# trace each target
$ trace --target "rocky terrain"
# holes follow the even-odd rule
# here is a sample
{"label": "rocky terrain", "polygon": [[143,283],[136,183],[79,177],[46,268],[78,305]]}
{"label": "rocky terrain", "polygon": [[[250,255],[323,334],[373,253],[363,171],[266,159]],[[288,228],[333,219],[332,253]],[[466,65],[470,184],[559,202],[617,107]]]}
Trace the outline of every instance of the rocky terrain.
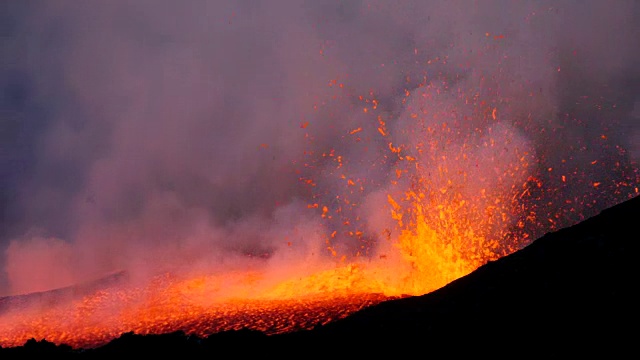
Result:
{"label": "rocky terrain", "polygon": [[310,330],[269,336],[254,330],[225,331],[202,338],[179,332],[153,335],[124,334],[104,346],[91,349],[73,349],[67,345],[56,345],[43,339],[32,339],[22,346],[0,349],[0,359],[53,355],[58,357],[79,358],[125,356],[167,356],[185,358],[192,356],[220,357],[258,355],[271,355],[283,357],[320,356],[433,356],[462,356],[525,357],[529,356],[558,357],[591,355],[611,357],[630,356],[637,352],[634,315],[637,307],[635,261],[635,245],[639,238],[637,224],[640,214],[640,197],[636,196],[576,225],[543,236],[522,250],[490,263],[436,291],[425,295],[387,301],[364,309],[344,319]]}

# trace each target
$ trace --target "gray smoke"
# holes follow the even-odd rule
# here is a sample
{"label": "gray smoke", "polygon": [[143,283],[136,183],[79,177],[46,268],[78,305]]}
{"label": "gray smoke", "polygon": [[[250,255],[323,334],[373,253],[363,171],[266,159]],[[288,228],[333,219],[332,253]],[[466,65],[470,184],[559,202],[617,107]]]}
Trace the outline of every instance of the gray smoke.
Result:
{"label": "gray smoke", "polygon": [[[151,272],[187,267],[207,270],[241,267],[270,258],[303,257],[326,252],[326,240],[343,253],[365,252],[375,246],[377,232],[386,226],[383,205],[394,165],[387,144],[416,144],[412,112],[423,109],[435,125],[448,116],[463,140],[483,141],[490,117],[475,114],[483,105],[468,103],[477,95],[499,110],[495,136],[509,141],[512,147],[534,154],[540,177],[562,173],[604,184],[591,212],[628,197],[626,190],[611,194],[614,183],[637,188],[640,126],[640,5],[635,1],[399,1],[107,1],[53,1],[4,0],[0,6],[2,61],[0,69],[1,101],[0,224],[0,295],[30,292],[63,286],[121,269]],[[593,183],[575,180],[570,188],[540,197],[540,205],[552,197],[582,199]],[[389,138],[380,136],[378,115],[385,121]],[[485,168],[502,165],[486,162],[486,154],[476,154]],[[344,235],[359,230],[366,232],[362,238]],[[330,235],[349,219],[347,230]],[[333,217],[321,218],[323,205]],[[497,153],[490,156],[505,159],[512,155]],[[553,187],[559,176],[546,181]]]}

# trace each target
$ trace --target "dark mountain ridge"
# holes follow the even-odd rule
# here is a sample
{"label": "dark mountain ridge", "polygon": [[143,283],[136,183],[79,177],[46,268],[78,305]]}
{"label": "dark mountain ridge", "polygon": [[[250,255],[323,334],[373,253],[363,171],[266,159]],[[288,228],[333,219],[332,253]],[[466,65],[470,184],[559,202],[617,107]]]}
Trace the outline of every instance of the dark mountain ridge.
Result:
{"label": "dark mountain ridge", "polygon": [[263,355],[292,356],[391,356],[421,354],[428,356],[485,355],[496,357],[568,357],[589,355],[612,357],[631,356],[638,351],[635,336],[637,298],[635,290],[637,282],[635,246],[639,239],[640,197],[636,196],[576,225],[544,235],[526,247],[510,255],[486,264],[470,274],[426,295],[392,300],[362,310],[344,319],[311,330],[270,336],[251,330],[229,331],[201,338],[180,333],[149,335],[125,334],[100,348],[75,350],[65,345],[57,346],[44,340],[30,340],[24,346],[0,349],[0,358],[47,354],[72,357],[111,357],[116,355],[165,356],[230,356]]}

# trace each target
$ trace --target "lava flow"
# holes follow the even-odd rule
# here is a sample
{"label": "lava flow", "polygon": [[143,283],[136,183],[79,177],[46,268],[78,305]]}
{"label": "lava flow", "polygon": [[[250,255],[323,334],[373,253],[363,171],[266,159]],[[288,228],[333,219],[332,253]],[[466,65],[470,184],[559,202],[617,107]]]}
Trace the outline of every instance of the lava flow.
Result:
{"label": "lava flow", "polygon": [[[342,2],[335,8],[310,4],[239,6],[237,11],[207,4],[207,12],[194,2],[177,6],[108,2],[80,7],[50,2],[39,16],[25,16],[25,34],[7,41],[20,60],[7,61],[18,67],[3,93],[1,114],[10,116],[8,170],[10,189],[0,194],[7,216],[2,225],[12,222],[2,263],[9,296],[0,297],[0,347],[15,347],[32,338],[79,348],[100,347],[124,333],[157,334],[177,331],[204,336],[227,330],[247,328],[275,334],[311,329],[387,300],[430,293],[490,262],[520,250],[545,233],[575,224],[612,205],[638,195],[640,183],[637,142],[640,101],[627,93],[635,81],[611,47],[632,48],[622,41],[625,26],[614,16],[596,32],[591,25],[607,14],[599,9],[570,11],[563,7],[506,2],[494,7],[465,0],[452,7],[420,0],[407,9],[388,2]],[[576,16],[587,26],[567,31]],[[625,79],[618,95],[613,84]],[[48,19],[57,10],[69,15]],[[620,18],[631,12],[620,6]]]}
{"label": "lava flow", "polygon": [[[358,219],[344,219],[345,210],[335,203],[314,203],[308,207],[329,224],[322,256],[301,259],[274,267],[269,265],[273,259],[257,257],[250,268],[232,271],[171,273],[167,272],[142,279],[124,272],[109,277],[110,281],[37,294],[0,298],[0,346],[20,346],[32,338],[83,348],[100,346],[126,332],[145,334],[182,331],[203,336],[230,329],[250,328],[273,334],[312,328],[347,316],[363,308],[397,297],[425,294],[471,272],[483,264],[519,250],[561,217],[541,218],[541,201],[550,200],[539,176],[539,164],[532,148],[514,129],[496,120],[496,108],[486,106],[474,128],[468,128],[468,122],[438,113],[414,111],[437,99],[439,92],[425,84],[407,103],[407,113],[399,115],[396,138],[405,139],[403,144],[388,143],[389,153],[383,158],[390,174],[388,184],[378,187],[378,205],[383,204],[383,216],[374,246],[360,246],[354,255],[339,249],[332,241],[340,234],[366,242],[365,232],[358,229]],[[357,184],[348,175],[348,160],[331,151],[329,158],[337,159],[335,175],[344,180],[348,190]],[[628,183],[613,183],[619,199],[637,195],[638,175],[631,172]],[[373,131],[386,140],[391,132],[379,116]],[[343,194],[335,197],[349,206],[352,202]],[[470,105],[471,112],[483,106]],[[329,226],[343,227],[335,230]]]}
{"label": "lava flow", "polygon": [[[18,305],[21,311],[2,314],[3,321],[1,342],[3,346],[19,346],[30,338],[45,339],[57,343],[63,343],[80,348],[100,346],[126,332],[132,331],[139,334],[159,334],[182,330],[188,333],[203,336],[226,330],[248,328],[259,330],[267,334],[273,334],[311,328],[346,316],[364,307],[390,299],[382,294],[355,294],[346,292],[284,299],[216,299],[216,295],[222,282],[229,284],[233,281],[246,284],[256,274],[245,274],[236,279],[230,274],[220,277],[210,276],[186,280],[174,278],[168,275],[156,278],[144,287],[121,286],[127,275],[121,272],[112,276],[112,284],[79,297],[73,295],[73,291],[82,291],[81,286],[59,294],[48,295],[48,300]],[[0,311],[5,306],[18,304],[4,304],[0,301]]]}

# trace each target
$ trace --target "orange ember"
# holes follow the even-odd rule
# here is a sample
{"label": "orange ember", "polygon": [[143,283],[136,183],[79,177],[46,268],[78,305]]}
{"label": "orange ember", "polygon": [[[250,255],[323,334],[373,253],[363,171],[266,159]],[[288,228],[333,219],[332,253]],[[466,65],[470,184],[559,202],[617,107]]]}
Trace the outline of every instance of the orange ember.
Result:
{"label": "orange ember", "polygon": [[[351,173],[348,154],[332,149],[323,149],[320,161],[334,165],[332,177],[345,188],[344,193],[322,197],[315,192],[307,208],[327,224],[322,251],[316,251],[314,261],[301,260],[274,270],[267,265],[244,271],[189,274],[162,274],[149,281],[125,280],[84,293],[22,303],[0,298],[0,346],[19,346],[32,338],[86,348],[102,345],[126,332],[143,334],[179,331],[203,336],[229,329],[252,328],[272,334],[312,328],[347,316],[363,308],[392,298],[425,294],[473,271],[486,262],[500,258],[527,245],[540,229],[547,230],[556,226],[563,210],[571,213],[579,199],[561,203],[566,206],[555,212],[541,210],[557,195],[538,177],[539,170],[561,179],[554,186],[561,189],[573,177],[558,174],[535,156],[531,146],[515,129],[500,122],[502,111],[498,104],[480,101],[476,94],[470,94],[466,105],[450,105],[439,99],[440,89],[425,86],[406,93],[406,113],[400,114],[396,126],[378,108],[378,100],[361,98],[368,105],[363,126],[344,129],[344,140],[361,146],[372,137],[382,141],[386,152],[381,159],[388,175],[386,184],[375,184]],[[609,192],[615,184],[621,200],[628,192],[619,188],[637,189],[638,175],[630,174],[630,182],[623,184],[588,180],[593,190]],[[324,179],[316,179],[312,172],[299,175],[300,182],[319,193]],[[357,201],[369,186],[375,186],[376,200],[365,205]],[[366,207],[375,220],[367,224],[354,210]],[[358,246],[341,247],[337,238],[353,240]],[[299,126],[308,138],[308,121]],[[291,249],[294,245],[290,239],[283,242]],[[259,259],[263,265],[271,259]]]}
{"label": "orange ember", "polygon": [[169,275],[158,277],[145,287],[114,286],[99,290],[85,296],[69,300],[63,296],[50,299],[46,307],[36,304],[21,307],[21,311],[2,314],[3,321],[0,327],[0,343],[4,346],[20,346],[30,338],[43,339],[56,343],[64,343],[77,348],[87,348],[103,345],[123,333],[132,331],[139,334],[159,334],[182,330],[189,334],[203,336],[226,330],[249,328],[273,334],[306,329],[344,317],[362,308],[390,298],[381,294],[361,294],[342,292],[313,296],[277,299],[273,298],[222,298],[217,295],[222,284],[238,281],[237,285],[251,281],[251,273],[237,278],[232,275],[217,277],[210,276],[186,280],[175,278]]}

